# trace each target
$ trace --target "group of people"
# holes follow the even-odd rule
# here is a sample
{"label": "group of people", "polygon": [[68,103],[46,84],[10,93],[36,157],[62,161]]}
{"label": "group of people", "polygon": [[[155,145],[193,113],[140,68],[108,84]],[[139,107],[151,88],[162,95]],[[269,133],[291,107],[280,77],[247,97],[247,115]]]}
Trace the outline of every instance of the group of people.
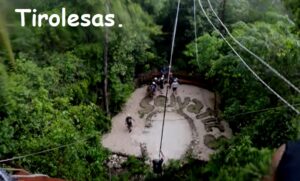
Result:
{"label": "group of people", "polygon": [[152,97],[154,96],[157,90],[160,91],[161,95],[163,93],[162,91],[164,88],[164,84],[167,82],[171,88],[174,94],[177,94],[177,90],[179,86],[178,78],[172,76],[172,73],[170,73],[169,82],[165,79],[166,75],[164,74],[161,75],[161,77],[154,77],[154,78],[151,84],[149,85],[148,90],[149,96]]}
{"label": "group of people", "polygon": [[150,86],[151,86],[152,89],[151,90],[154,95],[157,89],[158,90],[162,93],[163,88],[164,89],[165,78],[163,74],[160,78],[154,77],[154,78]]}

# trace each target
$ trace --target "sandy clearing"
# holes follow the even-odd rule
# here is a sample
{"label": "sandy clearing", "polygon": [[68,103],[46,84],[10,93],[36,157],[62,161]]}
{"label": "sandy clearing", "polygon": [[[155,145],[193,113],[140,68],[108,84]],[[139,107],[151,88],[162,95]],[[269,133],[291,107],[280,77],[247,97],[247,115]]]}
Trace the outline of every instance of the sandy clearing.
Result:
{"label": "sandy clearing", "polygon": [[[191,131],[189,125],[182,116],[174,112],[170,112],[166,114],[163,141],[162,147],[162,151],[166,158],[164,159],[180,159],[182,155],[184,155],[189,145],[192,140],[192,136]],[[162,125],[163,113],[158,113],[156,117],[154,118],[152,123],[152,127],[144,129],[144,134],[138,136],[136,135],[132,138],[139,142],[146,143],[148,154],[149,152],[149,157],[153,159],[158,157],[160,142]]]}
{"label": "sandy clearing", "polygon": [[[172,100],[169,96],[167,105],[170,105],[167,110],[164,135],[163,140],[163,152],[167,159],[179,159],[184,156],[189,147],[192,149],[192,155],[197,159],[204,160],[208,160],[210,154],[215,152],[204,144],[204,135],[211,134],[217,138],[222,135],[228,138],[231,136],[231,131],[227,123],[223,121],[220,124],[224,126],[225,131],[221,132],[218,128],[212,127],[211,131],[207,131],[206,126],[202,121],[213,116],[207,116],[200,119],[195,118],[197,115],[187,110],[188,105],[195,105],[192,100],[195,99],[199,100],[203,105],[200,114],[204,113],[208,108],[213,109],[214,103],[214,94],[207,90],[195,86],[185,85],[180,85],[176,96],[175,103],[172,104]],[[140,104],[146,94],[146,86],[135,90],[119,114],[112,118],[112,128],[111,132],[103,136],[102,142],[103,146],[109,149],[113,152],[120,153],[128,155],[141,156],[141,151],[140,144],[145,142],[150,159],[153,159],[158,157],[162,120],[162,116],[163,108],[159,106],[155,106],[154,110],[151,113],[145,114],[142,118],[138,111],[143,110]],[[133,124],[133,131],[129,133],[125,124],[125,119],[128,113],[136,120]],[[187,103],[180,113],[180,106],[178,100],[177,101],[179,95],[182,104],[186,98],[188,98]],[[164,95],[166,93],[161,94],[157,92],[155,99],[160,95]],[[147,104],[154,105],[154,99]],[[151,127],[149,128],[145,127],[150,123]],[[189,118],[190,122],[185,118]],[[170,96],[172,92],[170,89]]]}

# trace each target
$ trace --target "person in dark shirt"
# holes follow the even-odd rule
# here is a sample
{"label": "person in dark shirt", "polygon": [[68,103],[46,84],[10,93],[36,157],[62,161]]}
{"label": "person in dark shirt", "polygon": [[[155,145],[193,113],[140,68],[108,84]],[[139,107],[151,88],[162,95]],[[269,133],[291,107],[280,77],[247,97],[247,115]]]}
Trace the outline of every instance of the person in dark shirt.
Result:
{"label": "person in dark shirt", "polygon": [[128,114],[125,120],[129,133],[132,131],[132,126],[134,119],[129,115]]}
{"label": "person in dark shirt", "polygon": [[168,82],[170,86],[172,84],[175,78],[173,77],[173,73],[171,71],[169,77],[169,82]]}
{"label": "person in dark shirt", "polygon": [[300,140],[296,141],[291,141],[281,146],[274,154],[272,160],[272,165],[271,172],[270,176],[266,177],[263,181],[300,181]]}
{"label": "person in dark shirt", "polygon": [[160,80],[156,77],[154,77],[153,81],[151,82],[153,82],[157,85],[159,81]]}
{"label": "person in dark shirt", "polygon": [[161,153],[163,152],[161,152],[160,156],[161,155],[160,159],[156,159],[152,160],[153,166],[153,172],[157,174],[162,174],[163,169],[162,167],[164,160],[164,155]]}
{"label": "person in dark shirt", "polygon": [[164,75],[163,75],[159,78],[158,83],[159,88],[161,95],[162,93],[163,88],[164,90],[164,84],[165,78],[164,80]]}
{"label": "person in dark shirt", "polygon": [[157,160],[159,159],[155,159],[151,162],[153,162],[153,172],[157,174],[161,174],[162,172],[162,165],[164,160],[163,159],[162,157],[161,159]]}
{"label": "person in dark shirt", "polygon": [[157,85],[156,82],[152,82],[151,87],[151,93],[154,95],[157,89]]}
{"label": "person in dark shirt", "polygon": [[167,76],[168,76],[169,68],[166,66],[162,67],[162,69],[160,71],[162,75]]}

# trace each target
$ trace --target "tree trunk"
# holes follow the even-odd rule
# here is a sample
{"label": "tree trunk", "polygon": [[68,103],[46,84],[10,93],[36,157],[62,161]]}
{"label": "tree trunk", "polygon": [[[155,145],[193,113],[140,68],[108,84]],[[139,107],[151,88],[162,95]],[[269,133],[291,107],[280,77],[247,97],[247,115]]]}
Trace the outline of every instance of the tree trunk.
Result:
{"label": "tree trunk", "polygon": [[225,24],[226,22],[225,23],[226,18],[225,20],[226,16],[225,18],[226,3],[226,0],[223,0],[222,8],[221,19]]}
{"label": "tree trunk", "polygon": [[108,40],[108,30],[106,27],[105,31],[104,44],[104,84],[103,89],[104,103],[106,114],[109,118],[110,116],[109,106],[108,91],[108,43],[109,45]]}
{"label": "tree trunk", "polygon": [[[109,101],[108,94],[108,54],[109,38],[108,29],[106,26],[105,30],[104,45],[104,85],[103,89],[104,103],[106,114],[110,119]],[[106,10],[108,14],[109,12],[109,8],[108,1],[106,1]]]}
{"label": "tree trunk", "polygon": [[4,20],[0,17],[0,45],[2,44],[4,48],[5,48],[7,52],[7,56],[9,61],[9,65],[12,70],[15,70],[15,66],[16,66],[15,60],[11,45],[8,33],[5,26]]}

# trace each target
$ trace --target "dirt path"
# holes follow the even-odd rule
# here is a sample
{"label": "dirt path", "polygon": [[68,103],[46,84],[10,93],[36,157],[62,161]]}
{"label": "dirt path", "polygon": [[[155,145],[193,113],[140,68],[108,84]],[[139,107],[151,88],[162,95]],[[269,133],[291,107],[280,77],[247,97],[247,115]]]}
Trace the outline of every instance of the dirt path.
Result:
{"label": "dirt path", "polygon": [[[179,159],[184,156],[187,152],[191,153],[194,158],[202,160],[208,160],[210,154],[214,152],[209,143],[221,137],[226,138],[231,137],[231,131],[226,122],[215,119],[211,110],[213,110],[214,97],[213,93],[195,86],[181,85],[176,96],[171,94],[167,103],[167,109],[162,151],[167,159]],[[144,143],[147,149],[148,155],[151,159],[157,158],[158,154],[162,124],[164,96],[158,92],[153,99],[145,99],[146,91],[146,87],[136,89],[127,102],[122,111],[112,119],[112,128],[111,132],[103,136],[102,144],[114,152],[130,155],[141,156],[141,144]],[[125,125],[125,119],[128,113],[136,120],[133,124],[133,130],[130,134]]]}

